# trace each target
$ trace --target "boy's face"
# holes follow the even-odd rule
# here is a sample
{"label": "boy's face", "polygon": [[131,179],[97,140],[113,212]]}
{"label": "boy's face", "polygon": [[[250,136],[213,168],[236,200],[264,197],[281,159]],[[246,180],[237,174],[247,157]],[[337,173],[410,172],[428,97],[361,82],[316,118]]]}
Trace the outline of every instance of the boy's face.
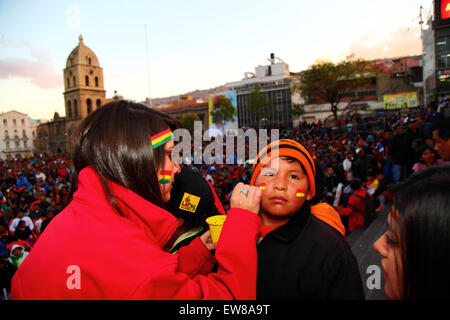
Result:
{"label": "boy's face", "polygon": [[267,165],[263,167],[255,182],[255,185],[265,184],[265,188],[262,192],[261,205],[261,216],[263,224],[270,225],[281,224],[289,220],[291,216],[301,209],[306,200],[310,200],[312,198],[309,192],[309,182],[306,174],[302,169],[300,163],[296,161],[292,161],[282,158],[274,158]]}

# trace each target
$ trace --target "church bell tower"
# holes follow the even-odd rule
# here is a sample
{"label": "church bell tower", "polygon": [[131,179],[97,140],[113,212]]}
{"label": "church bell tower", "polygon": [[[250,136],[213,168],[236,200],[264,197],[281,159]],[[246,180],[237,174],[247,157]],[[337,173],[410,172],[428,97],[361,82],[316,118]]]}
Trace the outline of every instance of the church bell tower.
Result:
{"label": "church bell tower", "polygon": [[84,44],[82,35],[79,35],[79,45],[74,48],[68,57],[64,71],[64,85],[65,89],[64,93],[66,119],[71,120],[83,119],[91,112],[102,106],[105,101],[105,94],[103,78],[103,70],[100,66],[98,59],[95,53]]}

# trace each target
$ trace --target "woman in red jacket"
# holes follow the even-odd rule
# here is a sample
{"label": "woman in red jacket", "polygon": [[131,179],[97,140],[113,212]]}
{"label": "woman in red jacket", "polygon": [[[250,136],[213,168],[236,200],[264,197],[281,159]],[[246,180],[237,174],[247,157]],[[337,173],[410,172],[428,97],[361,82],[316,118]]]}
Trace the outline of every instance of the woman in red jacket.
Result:
{"label": "woman in red jacket", "polygon": [[[231,201],[231,207],[213,258],[206,245],[213,247],[207,240],[207,235],[195,240],[189,245],[172,254],[163,250],[177,228],[176,218],[164,209],[164,203],[169,200],[174,174],[181,169],[172,162],[171,154],[173,147],[172,130],[177,126],[172,118],[142,105],[124,101],[110,103],[92,112],[80,125],[75,133],[70,201],[66,208],[53,219],[12,279],[11,299],[254,299],[256,294],[256,238],[260,221],[257,215],[261,193],[259,188],[246,186],[249,192],[242,191],[243,184],[237,185]],[[213,260],[218,262],[218,272],[201,275],[213,266]]]}

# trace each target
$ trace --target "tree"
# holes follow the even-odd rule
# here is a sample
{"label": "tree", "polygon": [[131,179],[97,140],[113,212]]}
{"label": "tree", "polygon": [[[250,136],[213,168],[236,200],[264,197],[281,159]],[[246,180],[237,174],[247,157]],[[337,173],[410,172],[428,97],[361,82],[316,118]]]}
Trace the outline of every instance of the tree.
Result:
{"label": "tree", "polygon": [[200,120],[199,116],[195,113],[191,112],[192,113],[183,114],[181,118],[182,127],[188,130],[192,133],[193,133],[194,127],[194,121],[198,121]]}
{"label": "tree", "polygon": [[236,111],[232,104],[231,100],[224,95],[219,95],[214,97],[213,98],[213,108],[211,112],[212,122],[217,125],[223,128],[224,123],[227,121],[235,121],[235,113]]}
{"label": "tree", "polygon": [[298,117],[302,116],[305,112],[304,108],[304,104],[292,103],[292,114],[294,117]]}
{"label": "tree", "polygon": [[266,126],[267,122],[272,113],[274,106],[273,99],[269,99],[266,92],[261,92],[260,84],[257,84],[256,88],[251,91],[249,99],[248,111],[256,116],[258,123],[258,127],[261,128],[261,124],[263,121]]}
{"label": "tree", "polygon": [[[333,114],[336,123],[338,119],[337,110],[338,112],[338,105],[348,93],[358,88],[369,84],[374,76],[376,76],[376,70],[370,64],[370,62],[362,59],[355,59],[351,55],[344,60],[338,63],[326,62],[321,62],[314,65],[302,73],[300,82],[294,86],[294,90],[297,90],[305,99],[308,104],[314,101],[327,101],[330,105],[330,109]],[[352,102],[361,100],[357,97],[350,100],[344,111],[345,111]]]}

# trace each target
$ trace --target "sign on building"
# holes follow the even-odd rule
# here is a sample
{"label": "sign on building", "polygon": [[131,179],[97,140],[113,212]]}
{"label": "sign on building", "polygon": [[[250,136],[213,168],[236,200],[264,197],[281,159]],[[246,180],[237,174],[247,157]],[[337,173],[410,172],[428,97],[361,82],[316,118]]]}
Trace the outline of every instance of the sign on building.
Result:
{"label": "sign on building", "polygon": [[383,96],[384,108],[386,110],[397,109],[418,107],[418,103],[417,94],[416,92],[405,92],[407,93],[389,94]]}

